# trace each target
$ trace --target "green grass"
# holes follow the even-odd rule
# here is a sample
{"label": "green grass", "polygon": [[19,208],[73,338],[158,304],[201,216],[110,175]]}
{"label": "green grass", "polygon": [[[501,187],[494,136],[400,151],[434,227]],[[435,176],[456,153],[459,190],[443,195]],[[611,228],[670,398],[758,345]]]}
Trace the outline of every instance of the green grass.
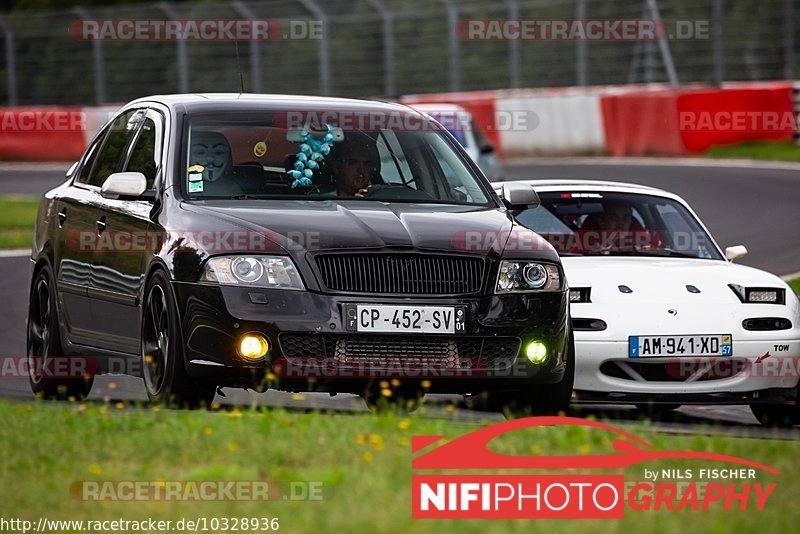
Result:
{"label": "green grass", "polygon": [[[533,527],[542,532],[583,532],[601,529],[605,532],[660,531],[792,531],[800,520],[796,497],[800,492],[800,442],[699,435],[669,435],[655,432],[644,423],[627,428],[659,450],[711,451],[748,458],[782,470],[784,475],[758,475],[761,483],[778,482],[765,511],[626,511],[624,520],[598,521],[530,521],[512,520],[449,521],[437,520],[413,521],[410,515],[411,435],[441,434],[451,439],[481,426],[458,422],[449,410],[411,415],[383,414],[302,413],[279,410],[243,411],[173,411],[119,404],[88,403],[10,402],[0,400],[0,450],[4,451],[0,469],[2,517],[99,520],[151,518],[176,521],[182,517],[279,517],[282,532],[330,531],[335,532],[530,532]],[[70,496],[68,489],[75,480],[109,480],[249,480],[268,479],[287,487],[291,481],[322,482],[322,501],[227,502],[81,502]],[[586,454],[611,451],[607,433],[593,429],[554,427],[523,430],[497,439],[491,449],[508,454]],[[625,469],[626,480],[641,480],[643,468],[694,468],[718,466],[705,461],[667,460]]]}
{"label": "green grass", "polygon": [[29,248],[32,243],[32,237],[39,201],[35,198],[8,196],[0,196],[0,249]]}
{"label": "green grass", "polygon": [[800,278],[788,281],[789,286],[799,295],[800,295]]}
{"label": "green grass", "polygon": [[705,156],[717,158],[741,158],[761,160],[770,160],[800,162],[800,147],[791,142],[748,142],[732,145],[723,145],[711,147],[705,154]]}

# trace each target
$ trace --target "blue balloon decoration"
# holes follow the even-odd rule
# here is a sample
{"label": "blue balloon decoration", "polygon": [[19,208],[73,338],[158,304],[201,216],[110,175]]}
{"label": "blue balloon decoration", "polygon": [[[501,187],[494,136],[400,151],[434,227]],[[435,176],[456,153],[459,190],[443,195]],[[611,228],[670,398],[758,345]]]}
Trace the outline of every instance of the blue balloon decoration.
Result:
{"label": "blue balloon decoration", "polygon": [[302,187],[309,187],[313,185],[312,179],[314,170],[319,168],[319,163],[323,161],[325,155],[329,154],[334,141],[333,133],[334,129],[331,125],[326,124],[327,132],[320,140],[313,137],[307,130],[303,129],[299,132],[303,142],[299,147],[299,151],[296,155],[296,160],[293,165],[294,169],[287,172],[288,175],[294,179],[291,188]]}

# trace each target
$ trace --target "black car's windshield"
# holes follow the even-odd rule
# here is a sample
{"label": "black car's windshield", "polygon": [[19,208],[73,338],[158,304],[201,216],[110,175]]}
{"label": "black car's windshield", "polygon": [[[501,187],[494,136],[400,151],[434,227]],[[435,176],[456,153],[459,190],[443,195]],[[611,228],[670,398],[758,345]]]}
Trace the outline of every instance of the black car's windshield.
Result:
{"label": "black car's windshield", "polygon": [[490,202],[487,188],[454,147],[452,141],[431,121],[410,113],[394,124],[364,129],[337,119],[337,113],[323,114],[325,121],[290,124],[291,113],[273,112],[259,114],[223,113],[193,118],[189,124],[185,148],[187,161],[182,188],[190,199],[228,198],[234,199],[275,198],[313,200],[335,200],[352,199],[425,203],[442,203],[486,205]]}
{"label": "black car's windshield", "polygon": [[721,255],[709,236],[698,222],[682,204],[669,198],[640,194],[593,192],[564,192],[540,192],[541,207],[514,212],[517,220],[549,241],[562,256],[583,255],[587,256],[610,255],[673,257],[682,257],[721,260]]}

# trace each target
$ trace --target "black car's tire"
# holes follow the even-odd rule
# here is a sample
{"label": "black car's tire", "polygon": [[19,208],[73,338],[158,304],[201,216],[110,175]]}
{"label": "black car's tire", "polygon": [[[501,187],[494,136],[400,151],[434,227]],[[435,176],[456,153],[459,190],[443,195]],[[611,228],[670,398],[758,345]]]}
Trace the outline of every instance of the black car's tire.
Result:
{"label": "black car's tire", "polygon": [[788,428],[800,424],[800,408],[796,405],[758,404],[751,404],[750,407],[753,414],[763,426]]}
{"label": "black car's tire", "polygon": [[141,329],[141,343],[142,373],[148,396],[151,402],[181,407],[196,408],[210,405],[215,396],[216,386],[210,383],[194,381],[187,374],[184,362],[183,341],[172,287],[163,271],[157,270],[148,282],[143,303]]}
{"label": "black car's tire", "polygon": [[485,398],[484,407],[490,411],[501,411],[509,418],[529,416],[554,415],[563,414],[568,410],[573,390],[575,369],[575,360],[574,337],[570,331],[565,355],[566,367],[563,378],[559,383],[533,386],[530,391],[505,392],[489,393]]}
{"label": "black car's tire", "polygon": [[48,359],[54,357],[65,357],[60,337],[54,281],[51,269],[46,264],[37,271],[31,286],[28,309],[26,351],[31,389],[37,397],[64,400],[79,400],[85,398],[90,392],[93,382],[93,375],[81,377],[54,377],[48,369]]}

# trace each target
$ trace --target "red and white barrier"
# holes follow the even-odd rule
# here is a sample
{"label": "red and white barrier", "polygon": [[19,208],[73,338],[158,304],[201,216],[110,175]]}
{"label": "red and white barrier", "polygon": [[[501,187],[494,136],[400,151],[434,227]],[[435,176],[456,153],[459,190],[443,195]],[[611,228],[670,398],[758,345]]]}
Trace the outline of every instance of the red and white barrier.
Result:
{"label": "red and white barrier", "polygon": [[52,106],[33,107],[0,108],[0,160],[33,161],[73,161],[80,158],[88,144],[100,128],[108,121],[119,106],[110,106],[91,108]]}
{"label": "red and white barrier", "polygon": [[[679,155],[702,153],[711,146],[758,140],[782,141],[792,139],[797,128],[797,113],[793,102],[794,82],[734,82],[712,89],[695,83],[676,87],[663,85],[509,90],[413,95],[401,98],[402,103],[455,103],[467,109],[495,147],[500,157],[514,157],[608,153],[616,156]],[[119,106],[91,107],[40,107],[0,108],[0,160],[65,161],[78,159],[91,139]]]}
{"label": "red and white barrier", "polygon": [[[509,118],[505,119],[509,127],[500,129],[499,136],[501,146],[506,157],[543,155],[561,155],[595,153],[602,153],[604,149],[604,139],[599,95],[594,94],[565,94],[559,95],[500,96],[495,103],[497,113]],[[517,115],[528,120],[514,121]]]}
{"label": "red and white barrier", "polygon": [[[710,88],[697,84],[687,84],[676,88],[667,85],[572,88],[416,95],[403,98],[404,103],[427,102],[456,103],[471,111],[480,103],[484,109],[495,109],[495,117],[487,121],[480,115],[473,113],[475,120],[490,136],[500,154],[506,157],[608,153],[617,156],[681,155],[702,153],[712,146],[758,140],[779,141],[792,139],[797,126],[797,114],[792,101],[794,84],[789,82],[726,83],[722,88]],[[515,128],[513,121],[505,120],[505,128],[497,118],[525,111],[535,116],[535,128]]]}

